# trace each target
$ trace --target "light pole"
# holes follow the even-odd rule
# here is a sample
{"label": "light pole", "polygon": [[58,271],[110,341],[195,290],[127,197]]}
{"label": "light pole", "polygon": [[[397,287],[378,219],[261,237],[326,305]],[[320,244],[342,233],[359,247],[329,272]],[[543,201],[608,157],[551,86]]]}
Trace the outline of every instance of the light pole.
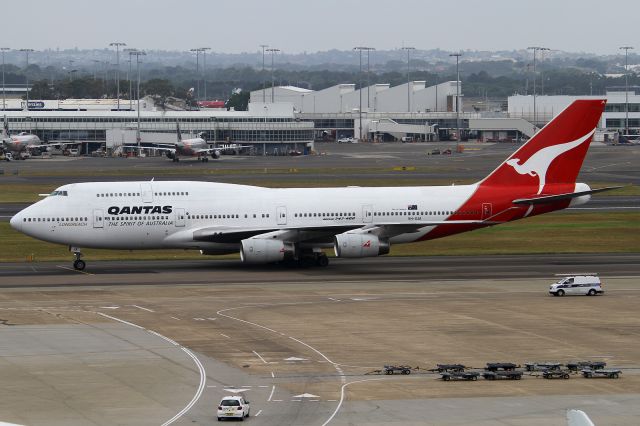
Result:
{"label": "light pole", "polygon": [[357,46],[352,49],[359,52],[359,139],[363,141],[362,128],[362,52],[367,50],[367,56],[372,48],[363,46]]}
{"label": "light pole", "polygon": [[262,76],[263,96],[263,103],[266,103],[266,92],[265,71],[265,49],[269,46],[265,44],[261,44],[260,46],[262,49]]}
{"label": "light pole", "polygon": [[416,48],[412,47],[402,47],[402,50],[406,50],[407,54],[407,106],[408,104],[407,112],[411,112],[410,103],[410,52]]}
{"label": "light pole", "polygon": [[140,56],[144,56],[147,54],[143,51],[134,50],[130,52],[130,55],[136,56],[137,83],[137,129],[136,136],[138,148],[138,153],[140,153],[140,145],[141,141],[140,130]]}
{"label": "light pole", "polygon": [[25,70],[26,88],[26,104],[27,112],[29,109],[29,84],[28,75],[29,57],[29,53],[34,51],[34,49],[24,48],[25,49],[20,49],[20,51],[25,53],[26,55],[26,66]]}
{"label": "light pole", "polygon": [[128,58],[129,66],[127,75],[127,79],[129,83],[129,110],[132,110],[132,82],[131,78],[132,74],[132,52],[136,51],[137,50],[132,48],[128,48],[123,50],[129,54],[129,60]]}
{"label": "light pole", "polygon": [[537,95],[536,86],[536,53],[539,51],[547,51],[551,49],[543,47],[535,46],[526,48],[529,50],[533,50],[534,54],[533,59],[534,59],[533,66],[533,93],[534,99],[533,97],[534,103],[534,125],[537,126],[537,118],[536,99]]}
{"label": "light pole", "polygon": [[203,54],[203,77],[204,95],[204,99],[206,102],[207,98],[207,94],[206,75],[206,51],[212,49],[209,47],[201,47],[200,50]]}
{"label": "light pole", "polygon": [[2,85],[3,105],[3,111],[6,110],[6,105],[5,84],[5,52],[10,50],[10,48],[5,47],[1,47],[0,50],[2,53]]}
{"label": "light pole", "polygon": [[458,150],[461,137],[460,130],[459,106],[460,100],[460,86],[459,63],[459,59],[462,55],[461,51],[456,53],[453,53],[448,56],[452,57],[456,57],[456,115],[457,135],[456,139],[457,143],[456,147],[456,151]]}
{"label": "light pole", "polygon": [[120,109],[120,90],[119,81],[120,83],[119,74],[120,70],[119,59],[119,50],[120,46],[126,46],[126,43],[118,42],[113,42],[108,46],[115,46],[116,48],[116,60],[117,58],[116,65],[117,69],[116,74],[116,79],[117,101],[117,106],[118,112]]}
{"label": "light pole", "polygon": [[279,50],[281,49],[273,48],[266,49],[266,50],[271,53],[271,77],[272,81],[271,94],[271,103],[274,103],[275,93],[274,88],[275,84],[274,65],[274,58],[276,53],[281,51]]}
{"label": "light pole", "polygon": [[196,53],[196,97],[195,95],[196,103],[200,96],[200,90],[199,59],[199,55],[202,50],[201,48],[193,48],[189,50]]}
{"label": "light pole", "polygon": [[93,59],[92,62],[94,63],[93,76],[93,77],[94,82],[97,78],[97,75],[98,63],[100,63],[100,61],[96,59]]}
{"label": "light pole", "polygon": [[619,48],[625,51],[625,134],[628,135],[629,133],[629,121],[628,114],[629,110],[628,99],[628,51],[634,48],[631,46],[623,46]]}

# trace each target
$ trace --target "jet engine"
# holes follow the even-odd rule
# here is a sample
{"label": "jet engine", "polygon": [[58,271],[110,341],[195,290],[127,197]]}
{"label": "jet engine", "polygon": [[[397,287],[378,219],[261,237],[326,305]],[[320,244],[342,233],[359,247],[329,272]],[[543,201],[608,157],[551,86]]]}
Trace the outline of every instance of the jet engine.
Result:
{"label": "jet engine", "polygon": [[383,239],[371,234],[349,233],[344,233],[335,236],[334,243],[334,250],[337,257],[349,258],[372,257],[388,254],[390,250],[390,244],[387,239]]}
{"label": "jet engine", "polygon": [[176,158],[175,157],[174,153],[170,151],[167,151],[166,154],[167,158],[172,159]]}
{"label": "jet engine", "polygon": [[287,243],[281,240],[260,238],[250,238],[241,241],[241,248],[240,252],[241,260],[246,263],[262,264],[278,262],[294,256],[295,248],[292,243]]}
{"label": "jet engine", "polygon": [[216,159],[220,158],[221,154],[222,153],[218,150],[213,150],[215,151],[211,151],[211,155],[212,159]]}

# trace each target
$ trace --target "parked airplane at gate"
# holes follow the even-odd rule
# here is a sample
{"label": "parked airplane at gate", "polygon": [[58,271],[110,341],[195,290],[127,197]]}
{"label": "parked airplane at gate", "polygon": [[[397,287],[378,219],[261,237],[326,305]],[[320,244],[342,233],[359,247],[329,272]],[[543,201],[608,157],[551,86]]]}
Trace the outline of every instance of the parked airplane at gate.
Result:
{"label": "parked airplane at gate", "polygon": [[13,154],[14,159],[26,159],[32,150],[43,150],[48,149],[51,147],[65,147],[70,145],[77,146],[84,143],[80,141],[75,141],[65,142],[59,141],[51,143],[43,143],[37,135],[24,132],[22,132],[17,135],[10,135],[7,118],[5,115],[2,133],[2,150]]}
{"label": "parked airplane at gate", "polygon": [[17,155],[14,156],[15,159],[21,159],[24,154],[28,154],[29,150],[43,147],[40,138],[36,135],[22,132],[17,135],[11,135],[9,131],[8,122],[5,115],[2,133],[2,147],[5,152],[10,152]]}
{"label": "parked airplane at gate", "polygon": [[324,267],[329,262],[322,249],[333,248],[337,257],[373,257],[389,253],[390,245],[434,239],[550,212],[586,203],[591,194],[612,188],[592,189],[585,183],[575,182],[606,102],[602,100],[576,100],[484,179],[472,185],[369,188],[360,187],[275,189],[219,183],[168,181],[79,183],[61,186],[44,199],[24,209],[11,219],[11,227],[35,238],[68,246],[75,256],[74,268],[81,270],[85,267],[80,248],[137,249],[195,249],[206,255],[239,252],[243,263],[269,263],[289,260],[312,261]]}
{"label": "parked airplane at gate", "polygon": [[[220,158],[221,152],[219,148],[210,148],[203,137],[203,133],[200,133],[197,138],[182,139],[179,123],[177,125],[177,139],[176,143],[172,144],[159,143],[152,147],[142,147],[139,149],[147,149],[165,152],[167,157],[173,160],[173,162],[179,162],[181,156],[192,157],[196,157],[203,162],[208,162],[208,154],[214,159]],[[130,148],[137,148],[137,146],[127,146]]]}

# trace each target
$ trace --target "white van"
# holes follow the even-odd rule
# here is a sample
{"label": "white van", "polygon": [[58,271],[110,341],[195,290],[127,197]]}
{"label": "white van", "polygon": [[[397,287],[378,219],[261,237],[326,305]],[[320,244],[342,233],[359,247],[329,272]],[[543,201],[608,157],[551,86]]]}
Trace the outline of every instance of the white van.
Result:
{"label": "white van", "polygon": [[566,276],[550,286],[549,293],[555,296],[574,295],[586,295],[591,296],[604,293],[599,276],[593,275],[576,275],[574,276]]}

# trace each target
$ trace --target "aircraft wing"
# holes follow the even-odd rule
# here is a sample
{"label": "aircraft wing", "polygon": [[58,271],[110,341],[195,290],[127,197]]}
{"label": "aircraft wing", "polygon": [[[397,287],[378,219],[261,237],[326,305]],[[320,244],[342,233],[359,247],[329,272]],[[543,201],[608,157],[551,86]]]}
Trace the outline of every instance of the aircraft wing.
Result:
{"label": "aircraft wing", "polygon": [[489,220],[464,220],[462,221],[429,221],[406,224],[383,223],[366,225],[356,224],[340,224],[321,226],[273,228],[248,228],[217,226],[197,228],[191,230],[194,241],[222,243],[237,243],[244,239],[255,237],[270,238],[292,242],[332,243],[335,235],[347,232],[368,233],[384,238],[390,238],[394,236],[406,233],[419,232],[421,228],[442,225],[458,226],[465,225],[482,225],[487,226],[499,223]]}
{"label": "aircraft wing", "polygon": [[197,149],[194,151],[197,155],[198,154],[204,153],[209,154],[213,152],[218,152],[221,150],[218,148],[203,148],[201,149]]}
{"label": "aircraft wing", "polygon": [[167,146],[168,147],[156,146],[152,147],[142,146],[138,147],[137,145],[123,145],[124,148],[146,150],[152,150],[164,152],[169,152],[174,153],[176,152],[176,148]]}

